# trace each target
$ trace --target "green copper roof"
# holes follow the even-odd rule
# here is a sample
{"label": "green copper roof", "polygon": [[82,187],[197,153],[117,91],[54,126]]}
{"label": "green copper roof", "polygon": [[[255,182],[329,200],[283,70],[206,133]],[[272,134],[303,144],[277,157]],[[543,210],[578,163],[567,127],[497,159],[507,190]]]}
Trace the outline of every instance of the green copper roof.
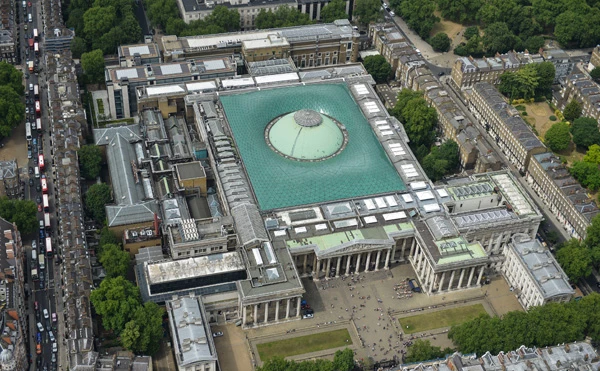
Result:
{"label": "green copper roof", "polygon": [[267,142],[275,151],[284,157],[302,161],[324,160],[330,158],[340,152],[345,145],[346,138],[343,131],[342,127],[329,117],[312,110],[304,109],[286,114],[274,120],[266,129],[266,138]]}

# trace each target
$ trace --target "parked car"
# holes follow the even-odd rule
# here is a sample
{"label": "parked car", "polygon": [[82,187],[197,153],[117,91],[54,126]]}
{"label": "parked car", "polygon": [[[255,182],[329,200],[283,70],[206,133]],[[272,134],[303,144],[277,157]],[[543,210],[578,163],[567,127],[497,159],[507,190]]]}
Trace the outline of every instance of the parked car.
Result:
{"label": "parked car", "polygon": [[223,336],[223,332],[220,331],[218,332],[213,333],[213,337],[219,337]]}
{"label": "parked car", "polygon": [[38,322],[37,325],[38,330],[41,332],[45,331],[44,330],[44,328],[41,322]]}

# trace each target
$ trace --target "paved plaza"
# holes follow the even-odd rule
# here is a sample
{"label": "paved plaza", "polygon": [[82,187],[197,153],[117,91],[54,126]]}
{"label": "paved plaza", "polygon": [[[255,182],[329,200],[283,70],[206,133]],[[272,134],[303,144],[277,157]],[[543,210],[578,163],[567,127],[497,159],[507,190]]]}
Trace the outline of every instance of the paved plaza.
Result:
{"label": "paved plaza", "polygon": [[[396,265],[390,270],[383,270],[327,280],[315,281],[304,279],[303,283],[307,291],[304,297],[315,311],[314,318],[292,321],[277,325],[248,329],[247,335],[253,359],[260,365],[262,363],[256,351],[256,344],[323,331],[329,331],[340,328],[348,328],[353,340],[352,347],[358,360],[370,357],[378,361],[400,357],[412,339],[421,338],[430,340],[434,345],[443,347],[452,346],[446,335],[448,328],[442,328],[430,331],[408,335],[403,334],[398,319],[402,317],[438,310],[481,303],[490,315],[502,315],[509,311],[522,309],[514,295],[501,277],[494,278],[490,285],[460,291],[429,296],[417,293],[411,294],[405,286],[405,278],[416,278],[415,273],[409,264]],[[332,356],[339,348],[289,358],[298,360]]]}

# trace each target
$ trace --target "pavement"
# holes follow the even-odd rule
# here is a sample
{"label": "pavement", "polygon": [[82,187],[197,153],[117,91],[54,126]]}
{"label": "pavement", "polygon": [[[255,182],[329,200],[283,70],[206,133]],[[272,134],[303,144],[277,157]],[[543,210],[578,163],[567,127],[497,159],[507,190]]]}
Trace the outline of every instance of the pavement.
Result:
{"label": "pavement", "polygon": [[[273,326],[250,329],[246,331],[251,355],[258,365],[262,364],[256,349],[256,344],[274,341],[324,331],[347,328],[352,338],[352,346],[357,360],[371,357],[376,361],[389,360],[395,357],[400,359],[410,342],[416,338],[425,338],[440,346],[451,346],[446,336],[447,328],[409,335],[404,335],[397,319],[422,312],[482,303],[489,315],[502,315],[509,311],[522,309],[515,296],[510,290],[502,277],[493,278],[491,284],[460,291],[431,295],[412,293],[405,287],[405,278],[413,278],[417,276],[409,264],[394,265],[390,270],[383,270],[316,282],[306,279],[302,282],[307,291],[304,297],[315,311],[315,318],[292,321]],[[291,357],[296,360],[316,358],[330,358],[339,348]]]}

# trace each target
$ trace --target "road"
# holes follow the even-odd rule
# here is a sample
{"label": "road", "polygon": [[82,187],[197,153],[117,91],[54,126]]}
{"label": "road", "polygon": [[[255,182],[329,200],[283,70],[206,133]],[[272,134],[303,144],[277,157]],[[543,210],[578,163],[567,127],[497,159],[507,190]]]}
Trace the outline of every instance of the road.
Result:
{"label": "road", "polygon": [[[51,176],[47,177],[49,203],[47,211],[51,217],[51,227],[46,226],[39,231],[39,235],[33,236],[31,241],[24,239],[25,251],[27,258],[26,263],[30,293],[28,300],[28,312],[30,335],[30,352],[33,361],[30,370],[40,369],[45,370],[57,369],[63,362],[52,362],[58,354],[53,352],[53,342],[50,338],[61,339],[57,332],[57,323],[52,320],[53,313],[60,322],[55,299],[56,282],[55,277],[56,271],[52,252],[48,253],[44,251],[45,241],[40,234],[55,235],[56,223],[52,216],[55,211],[53,196],[54,192]],[[26,72],[26,106],[31,111],[27,116],[26,122],[35,122],[36,117],[42,117],[42,131],[32,130],[32,140],[28,141],[32,151],[32,157],[27,165],[27,174],[23,178],[30,177],[35,185],[29,186],[29,179],[26,180],[25,198],[36,200],[42,197],[42,192],[40,183],[41,179],[30,173],[33,168],[39,164],[37,154],[42,154],[50,161],[50,149],[48,119],[48,105],[43,74],[42,60],[38,57],[43,55],[41,36],[42,24],[40,0],[32,0],[31,5],[27,4],[26,8],[22,8],[22,0],[17,3],[19,11],[19,42],[21,50],[21,61]],[[29,47],[27,37],[32,38],[34,27],[40,31],[40,49],[37,55]],[[31,60],[35,61],[35,73],[30,73],[27,68],[27,62]],[[36,356],[36,349],[38,332],[41,338],[41,354]],[[36,241],[38,261],[33,261],[32,250],[32,244]],[[30,84],[39,85],[39,97],[35,97],[34,92],[29,89]],[[35,102],[38,98],[40,105],[40,114],[35,113]],[[38,279],[34,279],[31,275],[34,266],[38,271]],[[44,220],[44,209],[38,213],[38,220]],[[44,256],[44,268],[41,267],[40,255]],[[63,342],[57,341],[57,348],[61,349]],[[32,22],[28,22],[28,14],[32,14]],[[45,318],[44,310],[47,310],[48,318]],[[38,324],[42,327],[44,331],[39,331]],[[40,175],[44,176],[44,171],[40,171]],[[46,168],[51,167],[49,162]],[[33,143],[37,140],[37,146]],[[37,304],[38,310],[34,310]]]}

